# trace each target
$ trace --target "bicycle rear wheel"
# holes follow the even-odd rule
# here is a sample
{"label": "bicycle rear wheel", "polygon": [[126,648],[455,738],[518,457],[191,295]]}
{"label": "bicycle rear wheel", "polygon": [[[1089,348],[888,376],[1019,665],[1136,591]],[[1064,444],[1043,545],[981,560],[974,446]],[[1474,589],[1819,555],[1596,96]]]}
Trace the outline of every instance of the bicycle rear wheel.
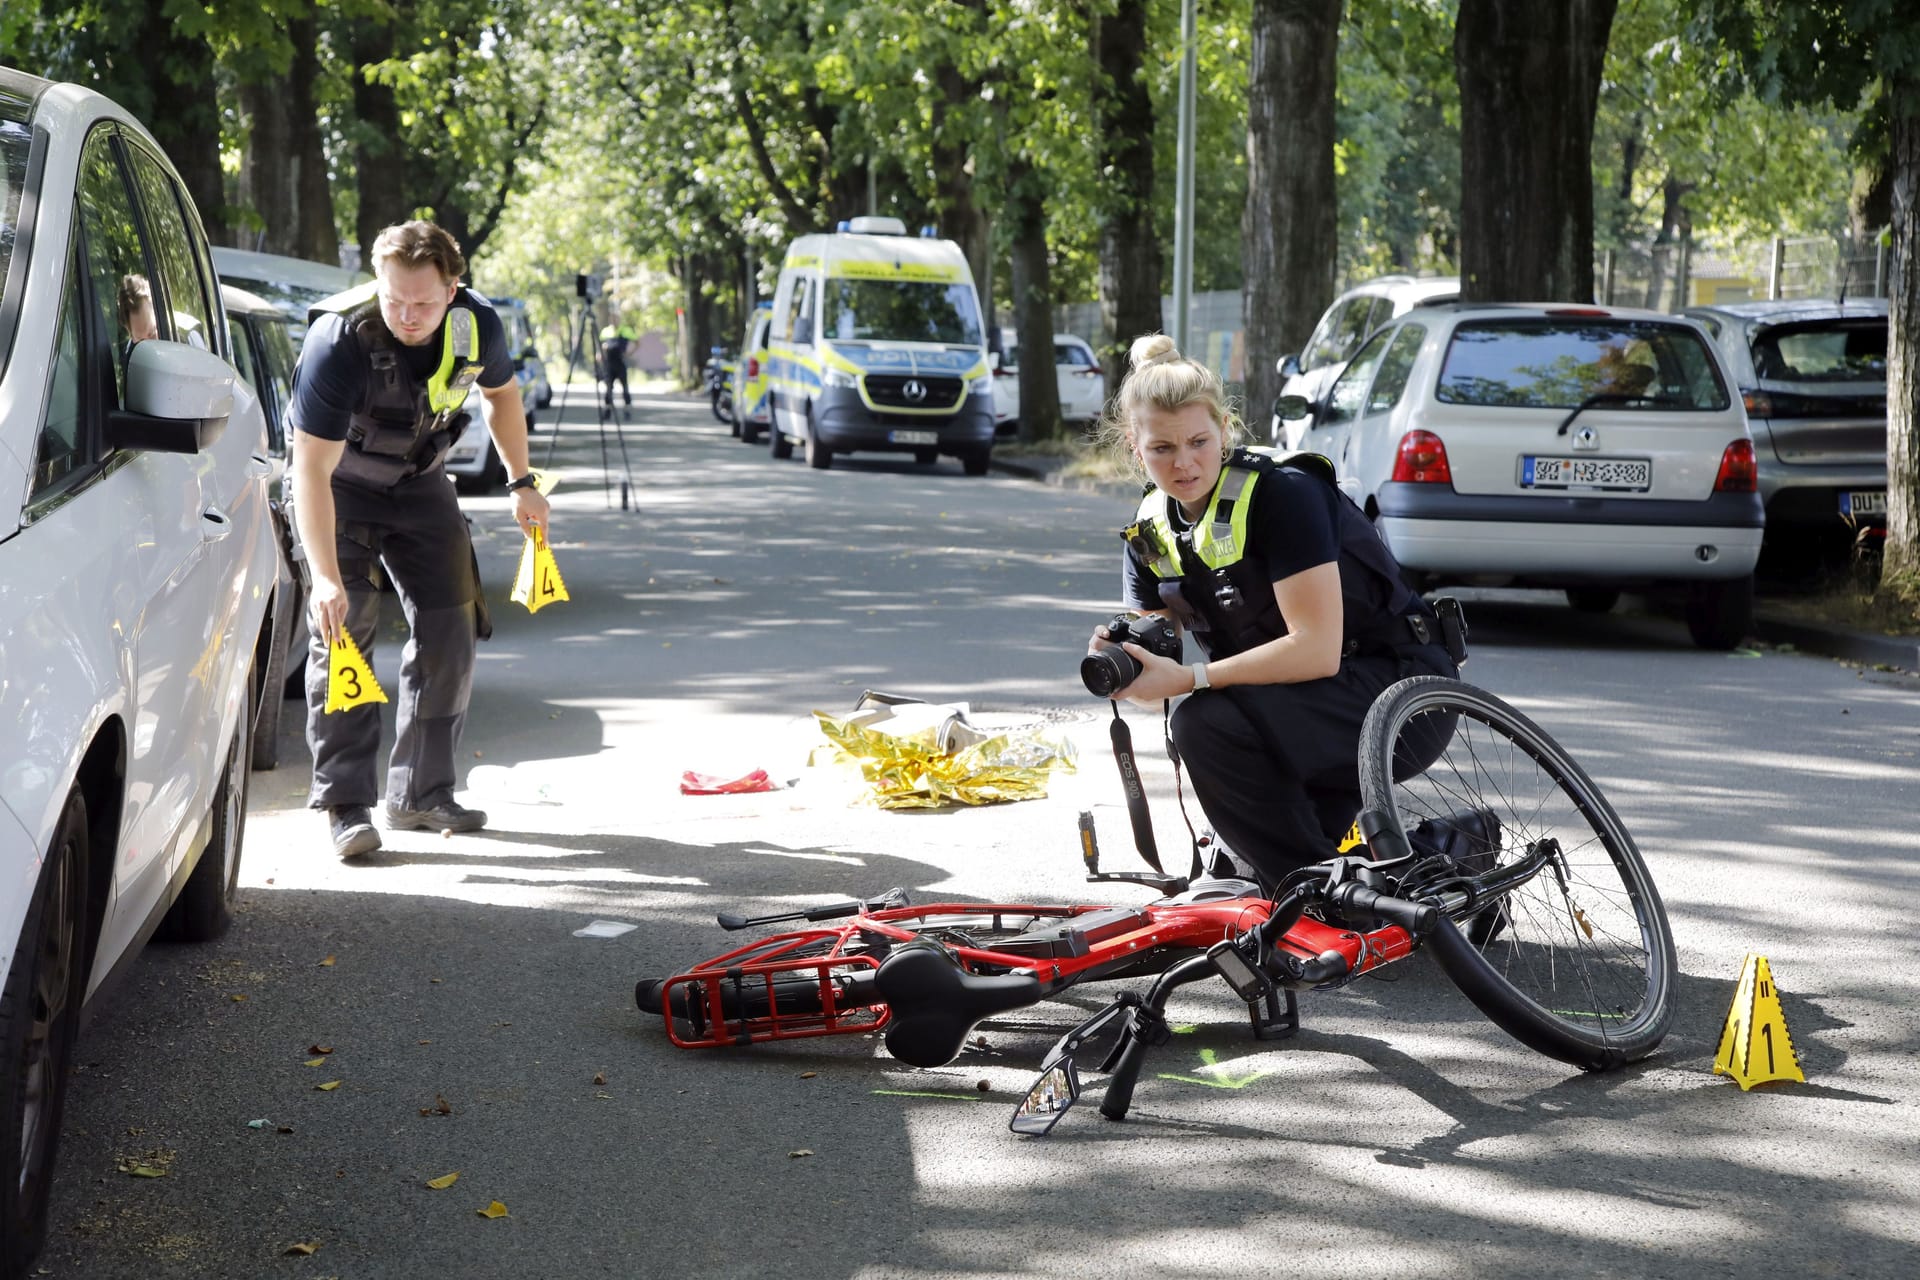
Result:
{"label": "bicycle rear wheel", "polygon": [[1410,840],[1416,864],[1444,853],[1467,875],[1482,875],[1530,856],[1545,858],[1536,874],[1489,905],[1477,902],[1461,910],[1466,929],[1445,920],[1427,940],[1444,972],[1483,1013],[1517,1039],[1544,1054],[1595,1071],[1644,1057],[1661,1042],[1671,1022],[1676,959],[1665,910],[1633,838],[1591,779],[1551,737],[1500,699],[1463,681],[1419,676],[1396,683],[1376,700],[1362,728],[1359,767],[1365,805]]}

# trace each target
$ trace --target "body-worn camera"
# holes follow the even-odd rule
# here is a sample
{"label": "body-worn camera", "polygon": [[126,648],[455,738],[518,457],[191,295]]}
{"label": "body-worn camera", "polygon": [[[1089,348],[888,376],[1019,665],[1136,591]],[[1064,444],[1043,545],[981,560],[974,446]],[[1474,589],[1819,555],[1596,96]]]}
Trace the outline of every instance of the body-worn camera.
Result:
{"label": "body-worn camera", "polygon": [[1133,656],[1117,646],[1125,642],[1135,643],[1153,654],[1178,660],[1182,657],[1182,643],[1177,630],[1169,619],[1158,615],[1138,615],[1121,613],[1108,620],[1102,627],[1103,634],[1115,647],[1103,648],[1085,657],[1079,669],[1083,683],[1093,696],[1108,698],[1139,676],[1143,667]]}

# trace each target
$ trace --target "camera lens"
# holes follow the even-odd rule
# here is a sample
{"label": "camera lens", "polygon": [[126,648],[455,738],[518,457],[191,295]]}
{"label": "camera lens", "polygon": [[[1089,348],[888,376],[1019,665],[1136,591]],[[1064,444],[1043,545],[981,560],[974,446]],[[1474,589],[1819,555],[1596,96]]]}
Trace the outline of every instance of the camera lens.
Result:
{"label": "camera lens", "polygon": [[1100,650],[1085,657],[1081,663],[1080,672],[1083,683],[1089,692],[1097,697],[1110,698],[1117,690],[1130,684],[1141,672],[1142,665],[1122,648],[1113,647]]}

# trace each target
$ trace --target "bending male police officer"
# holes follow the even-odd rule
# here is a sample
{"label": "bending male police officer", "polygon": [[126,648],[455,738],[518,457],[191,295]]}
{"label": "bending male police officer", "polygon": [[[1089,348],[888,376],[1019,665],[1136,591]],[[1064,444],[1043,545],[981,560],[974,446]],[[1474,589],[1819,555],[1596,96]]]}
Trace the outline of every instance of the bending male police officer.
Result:
{"label": "bending male police officer", "polygon": [[327,714],[330,645],[344,629],[371,662],[379,610],[379,565],[399,596],[410,630],[399,675],[395,736],[385,791],[387,825],[394,829],[478,830],[486,815],[454,802],[454,756],[470,697],[477,639],[486,624],[471,541],[442,461],[467,422],[460,408],[476,382],[486,400],[488,428],[508,471],[516,519],[524,531],[548,521],[549,505],[531,483],[525,417],[502,324],[488,302],[457,284],[466,263],[453,237],[431,222],[415,221],[383,230],[372,247],[375,281],[315,306],[296,375],[292,409],[295,520],[312,579],[307,735],[314,761],[310,807],[328,809],[335,852],[346,859],[381,847],[369,810],[378,798],[379,708],[369,704]]}

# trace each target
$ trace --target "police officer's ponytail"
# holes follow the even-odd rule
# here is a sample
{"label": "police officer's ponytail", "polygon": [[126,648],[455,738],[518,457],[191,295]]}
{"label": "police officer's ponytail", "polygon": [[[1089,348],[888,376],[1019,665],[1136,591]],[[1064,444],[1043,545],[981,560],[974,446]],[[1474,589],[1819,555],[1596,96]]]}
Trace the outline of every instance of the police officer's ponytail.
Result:
{"label": "police officer's ponytail", "polygon": [[1195,403],[1204,404],[1223,435],[1223,453],[1229,453],[1244,437],[1244,428],[1218,376],[1206,365],[1181,355],[1170,336],[1155,333],[1136,338],[1130,347],[1128,359],[1129,371],[1097,428],[1097,443],[1124,458],[1136,472],[1139,465],[1132,448],[1132,425],[1137,413],[1150,407],[1173,412]]}

